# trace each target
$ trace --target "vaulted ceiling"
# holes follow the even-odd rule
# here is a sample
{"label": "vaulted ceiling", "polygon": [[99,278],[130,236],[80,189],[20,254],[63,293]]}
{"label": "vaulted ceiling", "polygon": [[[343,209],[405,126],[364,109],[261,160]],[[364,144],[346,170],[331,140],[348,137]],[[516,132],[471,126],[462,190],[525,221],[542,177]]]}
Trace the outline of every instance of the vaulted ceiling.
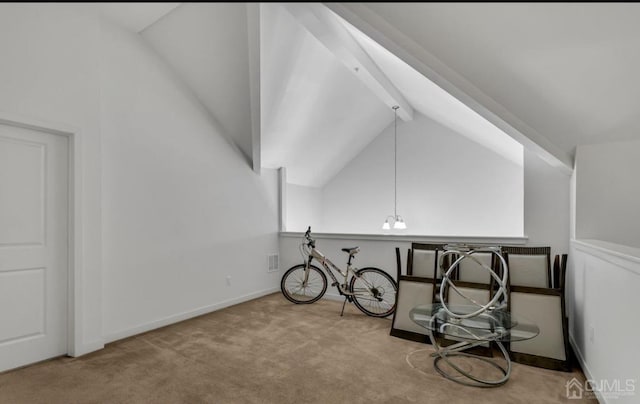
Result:
{"label": "vaulted ceiling", "polygon": [[286,166],[289,183],[319,187],[331,179],[387,126],[394,121],[392,106],[399,105],[400,119],[411,120],[414,113],[423,114],[480,143],[501,155],[522,164],[522,150],[517,142],[351,25],[324,7],[317,5],[289,5],[265,4],[262,8],[262,68],[261,72],[262,94],[262,143],[263,165],[270,167]]}
{"label": "vaulted ceiling", "polygon": [[263,166],[275,168],[282,166],[287,168],[288,181],[295,184],[311,186],[321,186],[341,169],[383,130],[393,120],[394,114],[378,97],[336,58],[332,52],[310,33],[281,5],[264,4],[262,8],[262,67],[261,71],[262,139]]}
{"label": "vaulted ceiling", "polygon": [[104,3],[97,4],[99,11],[103,17],[133,32],[138,33],[159,20],[181,4],[176,2],[156,3],[136,3],[132,2],[124,3]]}
{"label": "vaulted ceiling", "polygon": [[431,57],[430,64],[438,74],[457,84],[456,74],[567,154],[574,154],[575,145],[636,138],[640,135],[640,80],[637,75],[640,67],[640,3],[594,3],[364,3],[345,6],[364,20],[405,46],[410,42],[419,48]]}
{"label": "vaulted ceiling", "polygon": [[[320,187],[394,120],[390,105],[399,101],[404,120],[414,112],[424,114],[466,136],[474,136],[489,147],[507,154],[512,137],[561,167],[570,166],[576,145],[637,138],[640,128],[640,80],[636,77],[640,62],[640,5],[623,3],[513,3],[327,3],[328,7],[345,20],[324,21],[331,29],[317,25],[325,17],[307,13],[302,5],[260,4],[260,89],[261,120],[259,144],[263,167],[287,166],[290,182]],[[250,35],[251,21],[243,4],[183,4],[178,7],[153,6],[146,19],[139,13],[120,12],[120,16],[137,16],[127,23],[149,42],[186,83],[249,161],[256,146],[248,117],[251,113],[249,80],[251,57]],[[118,12],[110,4],[104,12],[117,19]],[[151,13],[160,21],[150,25]]]}

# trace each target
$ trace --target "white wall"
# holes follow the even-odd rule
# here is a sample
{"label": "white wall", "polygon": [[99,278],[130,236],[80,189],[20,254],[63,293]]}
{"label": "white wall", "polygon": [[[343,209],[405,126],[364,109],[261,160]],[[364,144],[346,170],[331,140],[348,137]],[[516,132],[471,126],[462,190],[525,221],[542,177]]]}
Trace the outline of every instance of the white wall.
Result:
{"label": "white wall", "polygon": [[567,296],[569,309],[570,331],[572,342],[587,377],[598,381],[605,380],[611,383],[619,379],[623,389],[628,379],[634,380],[635,394],[616,398],[610,394],[600,397],[602,402],[637,403],[639,376],[637,370],[640,359],[640,352],[627,347],[634,346],[639,328],[637,322],[628,320],[637,317],[635,312],[640,303],[637,291],[640,287],[640,242],[638,229],[637,208],[640,204],[640,189],[637,185],[637,174],[640,170],[640,140],[602,144],[578,146],[576,153],[576,167],[571,183],[572,208],[571,217],[572,223],[571,248],[567,278]]}
{"label": "white wall", "polygon": [[[571,178],[563,170],[553,167],[534,153],[524,149],[524,207],[524,234],[528,239],[527,246],[552,246],[552,255],[567,253],[569,249],[570,216],[569,207],[570,184]],[[323,221],[317,223],[315,214],[319,211],[312,205],[297,202],[315,200],[318,191],[314,188],[298,187],[293,191],[299,196],[288,198],[287,209],[287,216],[295,218],[296,222],[289,221],[287,231],[305,231],[307,225],[305,220],[315,224],[311,228],[317,232],[335,232]],[[340,206],[350,206],[344,202],[352,199],[354,204],[362,202],[357,209],[350,211],[357,219],[348,218],[346,223],[355,229],[359,222],[364,220],[357,215],[363,215],[381,198],[389,199],[389,192],[392,200],[386,202],[393,208],[393,189],[376,195],[375,189],[371,188],[371,195],[367,198],[362,197],[360,193],[356,192],[358,185],[354,185],[349,191],[338,197],[324,189],[323,198],[333,198],[335,216],[341,215]],[[358,166],[361,171],[389,177],[389,172],[383,172],[382,165],[370,160],[356,161],[351,163]],[[375,226],[385,220],[372,212],[369,217]],[[475,199],[470,199],[472,205],[458,209],[463,211],[468,210],[476,212]],[[373,225],[368,228],[360,228],[362,233],[380,233]],[[417,235],[418,233],[407,216],[410,228],[404,233]],[[326,206],[323,202],[319,210],[324,217]],[[358,230],[347,230],[346,233],[356,233]],[[490,236],[493,234],[480,234],[484,236]],[[467,178],[462,173],[460,178]]]}
{"label": "white wall", "polygon": [[[523,167],[416,112],[413,122],[398,122],[398,165],[397,169],[398,213],[406,219],[409,234],[480,236],[523,236]],[[323,188],[322,212],[323,216],[322,231],[329,232],[381,234],[385,216],[394,214],[394,134],[393,124],[384,131]],[[296,209],[288,204],[288,210]]]}
{"label": "white wall", "polygon": [[634,380],[635,391],[633,395],[615,397],[613,392],[600,397],[603,403],[638,403],[640,376],[637,371],[640,362],[640,351],[635,348],[640,327],[637,321],[637,309],[640,305],[640,250],[622,249],[615,245],[596,241],[582,242],[575,240],[572,244],[569,265],[567,298],[570,309],[570,337],[587,378],[592,379],[601,385],[601,381],[606,380],[611,386],[617,379],[624,390],[628,379]]}
{"label": "white wall", "polygon": [[[267,272],[267,254],[278,251],[277,172],[267,169],[260,177],[247,165],[243,155],[223,137],[220,128],[191,93],[177,81],[171,72],[138,36],[105,24],[102,35],[101,76],[103,137],[104,309],[104,332],[107,340],[116,339],[277,290],[280,274]],[[226,285],[226,276],[231,276],[231,286]]]}
{"label": "white wall", "polygon": [[524,161],[524,228],[525,234],[528,238],[528,245],[535,246],[552,246],[552,258],[557,254],[565,254],[569,252],[570,220],[570,185],[571,177],[561,170],[550,165],[531,151],[525,150]]}
{"label": "white wall", "polygon": [[286,184],[286,207],[291,206],[293,209],[286,209],[286,231],[306,231],[309,225],[314,231],[322,228],[322,189],[313,187],[302,186],[293,184]]}
{"label": "white wall", "polygon": [[[339,249],[357,245],[361,247],[361,252],[358,256],[357,265],[361,267],[368,265],[381,267],[395,276],[396,267],[395,260],[395,247],[401,248],[403,268],[406,263],[406,251],[410,246],[410,241],[423,242],[438,242],[461,241],[476,243],[503,245],[509,244],[535,246],[551,246],[552,255],[569,253],[569,245],[570,177],[563,171],[551,166],[532,152],[525,150],[524,159],[524,231],[526,238],[483,239],[466,239],[433,235],[429,237],[408,235],[392,236],[375,240],[368,236],[324,235],[318,239],[318,247],[342,267],[344,255]],[[298,249],[302,235],[281,235],[280,240],[281,268],[284,270],[303,261]],[[570,263],[574,260],[570,252]],[[316,233],[322,229],[313,228]],[[335,293],[329,290],[330,295]],[[374,164],[371,169],[376,169]],[[299,231],[294,229],[289,231]]]}
{"label": "white wall", "polygon": [[[0,114],[67,128],[76,133],[81,176],[76,180],[80,219],[75,258],[79,294],[75,296],[77,327],[70,353],[79,355],[102,347],[105,339],[111,340],[214,309],[277,289],[279,275],[267,273],[267,254],[277,252],[277,179],[275,171],[267,170],[262,177],[255,175],[242,155],[224,139],[216,123],[138,36],[100,22],[95,5],[43,4],[0,4]],[[231,286],[226,286],[225,276],[232,276]]]}
{"label": "white wall", "polygon": [[82,170],[82,176],[75,181],[77,195],[75,202],[79,210],[80,227],[75,235],[77,249],[74,256],[79,294],[74,296],[76,307],[75,320],[80,326],[75,330],[74,343],[70,353],[79,354],[102,347],[101,298],[100,280],[101,276],[101,174],[99,110],[98,46],[99,27],[97,18],[92,5],[5,3],[0,6],[0,111],[18,117],[40,121],[46,127],[48,122],[70,128],[76,135],[79,147],[73,152],[80,156],[78,169]]}
{"label": "white wall", "polygon": [[640,204],[640,187],[638,183],[638,174],[640,170],[640,141],[628,141],[594,145],[579,146],[576,153],[576,239],[597,239],[640,248],[640,232],[637,217],[638,208]]}

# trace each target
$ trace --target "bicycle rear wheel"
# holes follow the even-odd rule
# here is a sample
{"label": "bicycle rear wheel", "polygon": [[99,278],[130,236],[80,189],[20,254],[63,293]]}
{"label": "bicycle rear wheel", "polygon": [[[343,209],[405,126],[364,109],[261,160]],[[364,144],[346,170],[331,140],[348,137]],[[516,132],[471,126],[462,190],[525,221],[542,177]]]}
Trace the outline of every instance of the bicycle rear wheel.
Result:
{"label": "bicycle rear wheel", "polygon": [[290,301],[297,304],[310,304],[320,299],[326,291],[327,287],[327,279],[325,274],[316,266],[310,265],[308,275],[305,282],[305,274],[306,264],[300,264],[289,269],[283,276],[281,282],[281,290],[284,296]]}
{"label": "bicycle rear wheel", "polygon": [[370,316],[377,317],[385,317],[391,315],[395,310],[395,306],[397,290],[397,285],[390,275],[378,268],[362,268],[351,278],[350,285],[350,291],[353,295],[354,304],[364,313]]}

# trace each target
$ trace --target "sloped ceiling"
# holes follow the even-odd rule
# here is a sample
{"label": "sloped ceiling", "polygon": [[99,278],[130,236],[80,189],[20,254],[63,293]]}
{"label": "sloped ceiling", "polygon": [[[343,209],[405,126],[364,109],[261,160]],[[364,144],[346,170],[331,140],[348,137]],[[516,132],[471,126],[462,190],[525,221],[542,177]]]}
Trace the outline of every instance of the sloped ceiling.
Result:
{"label": "sloped ceiling", "polygon": [[640,133],[640,81],[637,76],[640,68],[640,4],[625,3],[364,3],[367,9],[417,44],[565,152],[573,155],[576,145],[637,138]]}
{"label": "sloped ceiling", "polygon": [[341,20],[360,45],[370,56],[395,86],[403,95],[415,110],[496,153],[521,166],[523,162],[522,145],[468,107],[380,45],[345,21]]}
{"label": "sloped ceiling", "polygon": [[[262,166],[272,168],[286,167],[288,183],[321,188],[338,173],[394,120],[389,98],[382,98],[353,66],[345,64],[344,53],[349,47],[331,47],[300,21],[301,16],[283,4],[261,4],[260,9],[260,154]],[[170,7],[109,4],[104,5],[103,12],[119,20],[121,24],[141,33],[146,40],[165,60],[202,103],[234,144],[242,151],[249,162],[254,155],[251,128],[251,106],[247,8],[245,4],[219,3],[198,4],[186,3]],[[332,13],[320,13],[331,20],[323,24],[344,24],[348,38],[337,36],[332,41],[353,41],[351,49],[369,55],[374,70],[380,68],[381,78],[399,97],[399,101],[469,137],[521,164],[521,150],[515,141],[396,57]],[[295,10],[312,11],[316,6],[298,6]]]}
{"label": "sloped ceiling", "polygon": [[[300,14],[306,23],[313,7],[303,8],[303,12],[292,14],[287,7],[275,4],[262,5],[262,146],[263,164],[272,167],[286,166],[288,182],[299,185],[322,187],[339,172],[394,120],[393,110],[364,83],[364,79],[352,70],[350,62],[344,63],[344,47],[332,46],[339,37],[325,39],[335,31],[315,30],[313,35],[308,31],[309,27],[297,20]],[[356,40],[356,46],[364,51],[384,76],[411,108],[472,139],[498,154],[522,166],[522,146],[516,141],[335,14],[329,12],[329,18],[333,18],[346,28],[348,36]]]}
{"label": "sloped ceiling", "polygon": [[283,7],[278,5],[264,4],[262,8],[261,104],[262,108],[262,162],[265,167],[287,167],[288,182],[300,185],[319,187],[335,175],[393,120],[393,111],[386,106],[327,49],[304,29]]}
{"label": "sloped ceiling", "polygon": [[173,3],[169,2],[163,3],[143,3],[129,2],[127,3],[99,3],[98,5],[101,15],[110,21],[122,26],[125,28],[134,32],[140,32],[180,5],[181,3]]}
{"label": "sloped ceiling", "polygon": [[[330,3],[349,10],[376,31],[396,42],[400,36],[410,41],[411,47],[403,46],[406,52],[423,61],[434,72],[520,132],[521,137],[568,165],[576,145],[637,138],[640,131],[640,81],[637,77],[640,66],[640,4],[621,3]],[[393,112],[342,63],[279,4],[261,4],[261,154],[264,167],[287,167],[291,183],[321,187],[393,120]],[[153,6],[146,15],[133,13],[130,23],[133,31],[155,19],[160,19],[142,31],[142,35],[163,56],[250,161],[253,151],[250,112],[248,26],[246,4],[197,4],[185,3],[174,9]],[[416,72],[397,65],[390,54],[356,30],[351,33],[416,111],[423,113],[465,135],[476,128],[481,137],[497,131],[490,124],[448,117],[433,83],[411,79]],[[110,3],[103,13],[126,19],[127,12],[110,9]],[[473,105],[468,103],[448,106],[459,111]],[[498,151],[501,141],[493,146],[486,144]]]}
{"label": "sloped ceiling", "polygon": [[249,52],[247,26],[247,9],[245,3],[183,3],[160,20],[143,31],[142,35],[148,42],[168,63],[182,80],[194,93],[211,114],[223,130],[240,149],[249,162],[252,156],[251,99],[249,77]]}

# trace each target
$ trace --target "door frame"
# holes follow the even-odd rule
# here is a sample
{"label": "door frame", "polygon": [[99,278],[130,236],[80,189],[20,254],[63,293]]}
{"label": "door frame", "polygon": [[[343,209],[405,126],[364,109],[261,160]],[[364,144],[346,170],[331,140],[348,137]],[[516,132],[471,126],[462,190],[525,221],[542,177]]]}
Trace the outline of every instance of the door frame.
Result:
{"label": "door frame", "polygon": [[67,172],[68,200],[67,225],[68,229],[67,252],[68,257],[67,278],[67,354],[71,356],[78,356],[101,348],[105,345],[101,341],[93,346],[84,346],[82,332],[83,328],[82,299],[83,250],[81,242],[83,238],[82,193],[82,181],[83,175],[81,137],[79,129],[63,124],[48,122],[33,118],[0,111],[0,124],[66,137],[68,141],[68,168]]}

